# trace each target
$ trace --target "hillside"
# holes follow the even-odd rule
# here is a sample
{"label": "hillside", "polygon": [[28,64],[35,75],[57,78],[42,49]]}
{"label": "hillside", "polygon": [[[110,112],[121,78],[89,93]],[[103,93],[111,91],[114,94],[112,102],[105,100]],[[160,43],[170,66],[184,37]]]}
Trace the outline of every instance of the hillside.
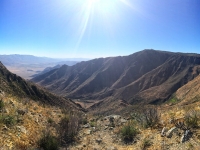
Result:
{"label": "hillside", "polygon": [[70,107],[75,108],[79,108],[78,106],[71,101],[57,96],[51,93],[46,90],[39,87],[33,83],[29,82],[18,76],[14,74],[7,70],[5,66],[1,63],[0,64],[0,91],[10,95],[17,96],[23,98],[30,98],[34,100],[39,101],[44,103],[53,105],[57,106]]}
{"label": "hillside", "polygon": [[8,150],[13,149],[18,150],[35,149],[41,147],[41,144],[37,143],[47,134],[51,134],[52,137],[59,135],[60,122],[63,118],[71,112],[79,114],[79,118],[83,112],[82,108],[69,99],[62,98],[57,96],[38,86],[33,83],[29,82],[7,70],[5,66],[0,62],[0,129],[1,133],[0,140],[0,149],[4,150]]}
{"label": "hillside", "polygon": [[32,79],[32,81],[47,88],[49,90],[59,95],[74,99],[91,100],[100,100],[109,98],[115,100],[120,100],[126,103],[134,104],[139,102],[152,103],[160,103],[166,100],[178,89],[189,81],[195,78],[200,73],[200,55],[196,54],[186,54],[152,50],[144,50],[128,56],[118,57],[101,58],[79,63],[73,66],[68,66],[64,65],[58,69],[53,70],[42,75]]}
{"label": "hillside", "polygon": [[198,76],[193,80],[188,83],[180,88],[181,89],[178,89],[174,95],[177,100],[178,105],[184,106],[185,105],[193,104],[194,102],[194,104],[198,102],[200,102],[200,75]]}
{"label": "hillside", "polygon": [[[56,138],[57,141],[67,140],[68,136],[62,137],[63,133],[68,132],[76,128],[77,132],[75,135],[75,139],[72,143],[62,144],[59,145],[59,149],[70,149],[74,150],[81,149],[113,149],[117,150],[136,149],[191,149],[199,149],[200,145],[199,120],[199,102],[198,98],[199,92],[199,80],[200,76],[198,76],[183,86],[166,102],[158,107],[139,105],[128,105],[125,101],[118,99],[116,101],[114,95],[92,106],[88,114],[76,113],[70,109],[81,110],[73,102],[56,96],[39,87],[32,83],[28,82],[14,74],[10,73],[1,63],[0,66],[0,131],[1,129],[0,146],[3,149],[15,149],[20,150],[41,148],[38,142],[49,134]],[[194,126],[194,122],[190,123],[190,134],[187,139],[183,139],[185,132],[182,128],[178,127],[174,123],[170,123],[173,118],[177,119],[186,117],[189,115],[193,118],[194,112],[197,114],[198,119],[196,123],[198,127]],[[145,111],[149,111],[151,107],[155,108],[158,119],[153,127],[147,126],[143,116]],[[123,137],[123,133],[129,126],[135,130],[135,134],[132,140],[127,142]],[[67,118],[73,118],[64,123],[64,129],[61,122]],[[109,113],[109,110],[113,115],[108,116],[104,112]],[[195,77],[198,69],[197,67],[196,69],[193,73]],[[79,121],[82,124],[78,124],[78,128],[75,127]],[[177,131],[172,131],[175,125]],[[72,129],[69,131],[66,125]],[[50,139],[46,139],[48,144]],[[120,116],[114,113],[120,113]],[[64,109],[61,105],[65,107]],[[70,124],[65,124],[70,122]]]}

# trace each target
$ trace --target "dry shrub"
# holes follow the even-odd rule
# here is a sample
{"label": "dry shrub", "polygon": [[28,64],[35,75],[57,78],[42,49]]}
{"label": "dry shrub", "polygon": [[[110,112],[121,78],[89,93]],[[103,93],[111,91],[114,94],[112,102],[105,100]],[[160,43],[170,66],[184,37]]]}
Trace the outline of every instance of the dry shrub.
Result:
{"label": "dry shrub", "polygon": [[51,132],[44,132],[43,136],[41,138],[38,142],[38,146],[44,150],[58,150],[59,148],[59,143],[56,137],[53,136],[49,133]]}
{"label": "dry shrub", "polygon": [[188,128],[197,128],[198,126],[198,122],[200,119],[200,113],[198,111],[192,110],[188,112],[185,114],[185,123]]}
{"label": "dry shrub", "polygon": [[143,109],[138,112],[136,112],[131,114],[132,118],[138,122],[141,126],[145,128],[150,128],[148,127],[152,128],[159,124],[160,118],[160,114],[157,109],[158,108],[151,107],[147,107]]}
{"label": "dry shrub", "polygon": [[121,133],[122,139],[123,139],[125,143],[132,142],[135,136],[139,133],[138,129],[135,128],[135,123],[134,125],[133,121],[129,121],[128,123],[121,128]]}
{"label": "dry shrub", "polygon": [[152,141],[151,143],[150,139],[146,138],[142,141],[141,146],[141,150],[145,150],[152,145]]}
{"label": "dry shrub", "polygon": [[71,143],[75,141],[76,137],[76,136],[78,133],[80,126],[81,121],[80,120],[81,118],[79,114],[75,112],[72,112],[68,114],[60,120],[58,131],[59,135],[60,142],[62,145],[66,145]]}
{"label": "dry shrub", "polygon": [[28,144],[23,141],[18,140],[15,145],[16,149],[19,150],[27,150],[29,148],[31,147],[28,145],[26,145]]}

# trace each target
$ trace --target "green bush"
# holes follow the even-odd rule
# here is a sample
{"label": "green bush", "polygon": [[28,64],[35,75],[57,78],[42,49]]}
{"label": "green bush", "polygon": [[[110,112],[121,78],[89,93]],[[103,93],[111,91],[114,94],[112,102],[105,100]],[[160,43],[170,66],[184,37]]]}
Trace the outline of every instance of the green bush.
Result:
{"label": "green bush", "polygon": [[56,138],[53,136],[48,132],[48,133],[43,135],[43,136],[38,142],[38,146],[44,150],[58,150],[59,148],[59,144]]}
{"label": "green bush", "polygon": [[5,124],[5,125],[10,127],[14,125],[16,122],[16,118],[15,120],[14,116],[8,115],[4,115],[6,116],[1,116],[0,121]]}
{"label": "green bush", "polygon": [[90,124],[91,127],[96,127],[96,122],[95,121],[91,121]]}
{"label": "green bush", "polygon": [[122,127],[121,132],[122,139],[126,142],[131,142],[138,133],[138,131],[134,126],[133,122],[130,122],[130,120],[127,124]]}
{"label": "green bush", "polygon": [[149,139],[145,138],[142,143],[141,145],[141,149],[144,150],[145,150],[152,145],[152,143]]}
{"label": "green bush", "polygon": [[170,103],[174,104],[178,101],[177,100],[176,98],[172,98],[171,100],[170,98]]}

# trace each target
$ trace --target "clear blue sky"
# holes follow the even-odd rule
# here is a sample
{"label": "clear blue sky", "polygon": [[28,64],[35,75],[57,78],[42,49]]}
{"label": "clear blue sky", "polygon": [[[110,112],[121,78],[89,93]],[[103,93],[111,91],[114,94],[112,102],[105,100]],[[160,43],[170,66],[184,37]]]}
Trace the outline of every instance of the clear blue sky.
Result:
{"label": "clear blue sky", "polygon": [[57,57],[79,57],[88,58],[112,56],[123,55],[128,55],[147,48],[178,52],[185,52],[200,53],[200,0],[0,0],[0,54],[29,54],[38,56]]}

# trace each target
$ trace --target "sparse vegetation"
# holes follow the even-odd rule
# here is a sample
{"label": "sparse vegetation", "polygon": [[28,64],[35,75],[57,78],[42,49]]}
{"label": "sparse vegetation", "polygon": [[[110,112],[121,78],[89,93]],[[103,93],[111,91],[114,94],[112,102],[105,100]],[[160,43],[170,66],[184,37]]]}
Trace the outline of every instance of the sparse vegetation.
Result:
{"label": "sparse vegetation", "polygon": [[2,99],[0,101],[0,112],[4,107],[4,103]]}
{"label": "sparse vegetation", "polygon": [[135,124],[131,121],[130,120],[127,124],[122,127],[121,132],[122,140],[123,138],[124,142],[127,142],[125,143],[133,141],[134,137],[139,133],[137,129],[135,128]]}
{"label": "sparse vegetation", "polygon": [[151,143],[150,139],[146,138],[142,141],[141,148],[141,150],[145,150],[152,145],[152,141]]}
{"label": "sparse vegetation", "polygon": [[88,123],[88,122],[87,118],[83,118],[82,121],[83,126],[84,125]]}
{"label": "sparse vegetation", "polygon": [[156,108],[147,108],[143,110],[143,114],[145,119],[144,126],[144,127],[148,128],[149,127],[153,128],[154,127],[158,124],[160,120],[160,116]]}
{"label": "sparse vegetation", "polygon": [[50,124],[51,124],[55,121],[51,118],[48,118],[47,122]]}
{"label": "sparse vegetation", "polygon": [[139,124],[145,128],[150,128],[148,127],[152,128],[154,127],[159,123],[160,119],[160,114],[159,114],[157,109],[155,108],[148,107],[143,109],[141,110],[143,111],[132,113],[131,115],[132,119],[136,120]]}
{"label": "sparse vegetation", "polygon": [[190,128],[197,128],[198,126],[198,122],[200,119],[200,114],[196,111],[190,111],[186,113],[185,116],[185,122],[187,127]]}
{"label": "sparse vegetation", "polygon": [[91,127],[96,127],[96,122],[95,121],[91,121],[90,124]]}
{"label": "sparse vegetation", "polygon": [[58,128],[59,136],[61,144],[69,144],[75,141],[75,138],[79,130],[80,124],[79,118],[80,119],[81,119],[79,115],[78,117],[78,114],[73,112],[74,113],[70,113],[64,116],[66,117],[62,118],[59,124],[59,130]]}
{"label": "sparse vegetation", "polygon": [[10,115],[3,115],[2,117],[1,115],[0,122],[1,122],[7,126],[9,127],[13,126],[16,122],[16,120],[14,116]]}
{"label": "sparse vegetation", "polygon": [[177,101],[177,99],[173,98],[171,100],[170,98],[170,103],[175,104]]}

